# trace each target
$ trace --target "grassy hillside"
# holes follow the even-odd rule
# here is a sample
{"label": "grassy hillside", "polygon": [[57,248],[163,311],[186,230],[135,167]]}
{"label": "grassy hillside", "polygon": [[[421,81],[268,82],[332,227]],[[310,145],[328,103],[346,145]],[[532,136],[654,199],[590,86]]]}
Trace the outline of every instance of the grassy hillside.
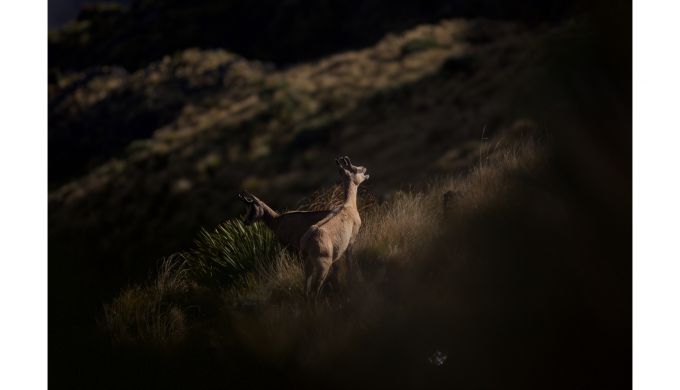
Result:
{"label": "grassy hillside", "polygon": [[[513,133],[479,148],[482,157],[468,174],[435,181],[422,191],[399,192],[386,202],[367,207],[351,271],[340,272],[319,300],[304,299],[300,259],[282,250],[260,255],[254,264],[250,252],[236,250],[234,260],[242,266],[238,277],[215,274],[212,282],[191,277],[196,268],[196,255],[204,262],[218,257],[223,248],[250,248],[267,235],[251,236],[259,228],[217,229],[211,241],[197,240],[193,263],[181,255],[168,258],[150,283],[126,289],[105,308],[101,328],[117,358],[103,372],[123,373],[119,384],[144,381],[154,385],[209,386],[312,388],[324,384],[332,388],[388,386],[402,388],[420,388],[427,386],[502,388],[572,388],[587,382],[593,388],[620,388],[629,380],[629,308],[619,304],[628,298],[630,276],[626,252],[616,241],[627,238],[628,229],[599,219],[615,209],[603,210],[600,216],[583,212],[590,206],[576,192],[566,191],[559,166],[551,158],[550,140],[525,127],[526,135]],[[145,372],[132,371],[141,350],[148,360]],[[163,361],[183,367],[176,373],[159,366]]]}
{"label": "grassy hillside", "polygon": [[[628,53],[618,31],[601,18],[568,20],[529,28],[515,22],[449,19],[377,37],[374,45],[284,66],[263,63],[222,49],[184,49],[126,68],[108,64],[55,72],[49,87],[49,153],[50,381],[76,387],[215,388],[399,387],[525,388],[626,387],[630,378],[630,97]],[[299,258],[281,250],[261,226],[245,228],[237,219],[243,209],[234,194],[245,188],[280,210],[323,208],[337,200],[337,173],[332,158],[346,154],[372,172],[359,197],[364,222],[356,252],[356,268],[341,273],[319,301],[303,300]]]}

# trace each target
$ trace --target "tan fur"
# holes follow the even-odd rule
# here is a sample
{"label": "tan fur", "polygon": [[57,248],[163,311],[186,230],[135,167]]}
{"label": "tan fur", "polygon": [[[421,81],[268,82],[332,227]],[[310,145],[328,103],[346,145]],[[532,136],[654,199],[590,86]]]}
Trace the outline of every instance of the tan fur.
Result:
{"label": "tan fur", "polygon": [[370,176],[366,174],[366,168],[352,165],[349,159],[345,156],[337,161],[343,181],[345,193],[343,205],[332,211],[328,216],[311,226],[307,232],[303,235],[300,241],[301,254],[305,265],[306,288],[307,294],[318,294],[321,290],[333,263],[345,255],[348,267],[351,263],[351,251],[361,225],[361,220],[356,203],[358,186]]}
{"label": "tan fur", "polygon": [[265,203],[250,193],[244,192],[239,194],[239,198],[246,203],[249,207],[245,222],[248,226],[258,220],[262,220],[272,231],[281,244],[296,252],[299,250],[300,239],[311,226],[329,216],[333,212],[329,210],[323,211],[292,211],[283,213],[279,213],[275,211]]}

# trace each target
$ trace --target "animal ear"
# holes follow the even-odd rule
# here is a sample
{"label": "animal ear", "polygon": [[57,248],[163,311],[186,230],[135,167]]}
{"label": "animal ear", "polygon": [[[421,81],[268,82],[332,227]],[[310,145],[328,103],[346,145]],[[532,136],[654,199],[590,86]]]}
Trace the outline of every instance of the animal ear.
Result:
{"label": "animal ear", "polygon": [[337,160],[336,161],[337,166],[338,164],[340,174],[341,176],[345,176],[349,177],[353,174],[353,169],[349,160],[346,156],[335,159]]}
{"label": "animal ear", "polygon": [[341,168],[343,169],[347,169],[349,168],[347,163],[345,159],[345,157],[340,157],[335,160],[337,165]]}

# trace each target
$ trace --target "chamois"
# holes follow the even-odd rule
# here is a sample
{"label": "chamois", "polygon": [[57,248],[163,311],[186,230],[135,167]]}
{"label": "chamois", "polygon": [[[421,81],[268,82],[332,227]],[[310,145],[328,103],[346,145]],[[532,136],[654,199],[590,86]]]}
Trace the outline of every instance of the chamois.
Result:
{"label": "chamois", "polygon": [[346,156],[336,160],[344,186],[344,203],[339,207],[335,209],[326,217],[313,225],[309,229],[302,237],[300,241],[300,248],[305,267],[306,291],[308,295],[319,294],[333,263],[345,255],[345,261],[350,265],[352,248],[361,225],[361,221],[356,203],[358,186],[369,178],[366,167],[352,165],[350,159]]}
{"label": "chamois", "polygon": [[293,252],[297,252],[299,248],[300,239],[311,226],[330,215],[333,211],[292,211],[283,213],[279,213],[275,211],[264,202],[248,192],[244,191],[238,194],[238,198],[246,204],[248,209],[244,222],[248,226],[260,219],[264,222],[266,226],[270,229],[281,244],[287,247]]}

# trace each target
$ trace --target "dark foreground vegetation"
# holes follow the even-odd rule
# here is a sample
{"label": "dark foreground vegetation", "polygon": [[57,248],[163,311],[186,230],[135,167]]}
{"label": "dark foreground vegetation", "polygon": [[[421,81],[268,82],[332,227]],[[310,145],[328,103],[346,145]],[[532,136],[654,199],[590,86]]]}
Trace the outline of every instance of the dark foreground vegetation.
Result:
{"label": "dark foreground vegetation", "polygon": [[[520,16],[503,21],[453,19],[366,35],[368,41],[298,56],[285,66],[263,63],[220,41],[218,49],[167,47],[136,64],[99,61],[52,67],[49,99],[49,290],[50,384],[56,388],[537,388],[627,388],[631,381],[631,296],[630,45],[627,7],[599,8],[585,15],[537,18],[549,22],[528,24]],[[299,257],[279,246],[263,225],[244,227],[238,219],[244,208],[234,195],[245,188],[278,209],[324,209],[339,196],[334,158],[345,154],[370,169],[371,177],[358,196],[363,222],[351,271],[338,264],[337,277],[316,301],[304,298]],[[151,1],[136,3],[130,11],[108,9],[121,31],[83,38],[74,54],[93,46],[107,54],[137,53],[136,44],[114,34],[133,34],[135,13],[157,7],[144,18],[151,25],[182,10]],[[65,28],[50,39],[88,37],[90,26],[80,32]],[[68,57],[51,45],[50,63],[100,55]],[[102,17],[96,10],[81,19]],[[339,48],[361,48],[329,55]]]}

